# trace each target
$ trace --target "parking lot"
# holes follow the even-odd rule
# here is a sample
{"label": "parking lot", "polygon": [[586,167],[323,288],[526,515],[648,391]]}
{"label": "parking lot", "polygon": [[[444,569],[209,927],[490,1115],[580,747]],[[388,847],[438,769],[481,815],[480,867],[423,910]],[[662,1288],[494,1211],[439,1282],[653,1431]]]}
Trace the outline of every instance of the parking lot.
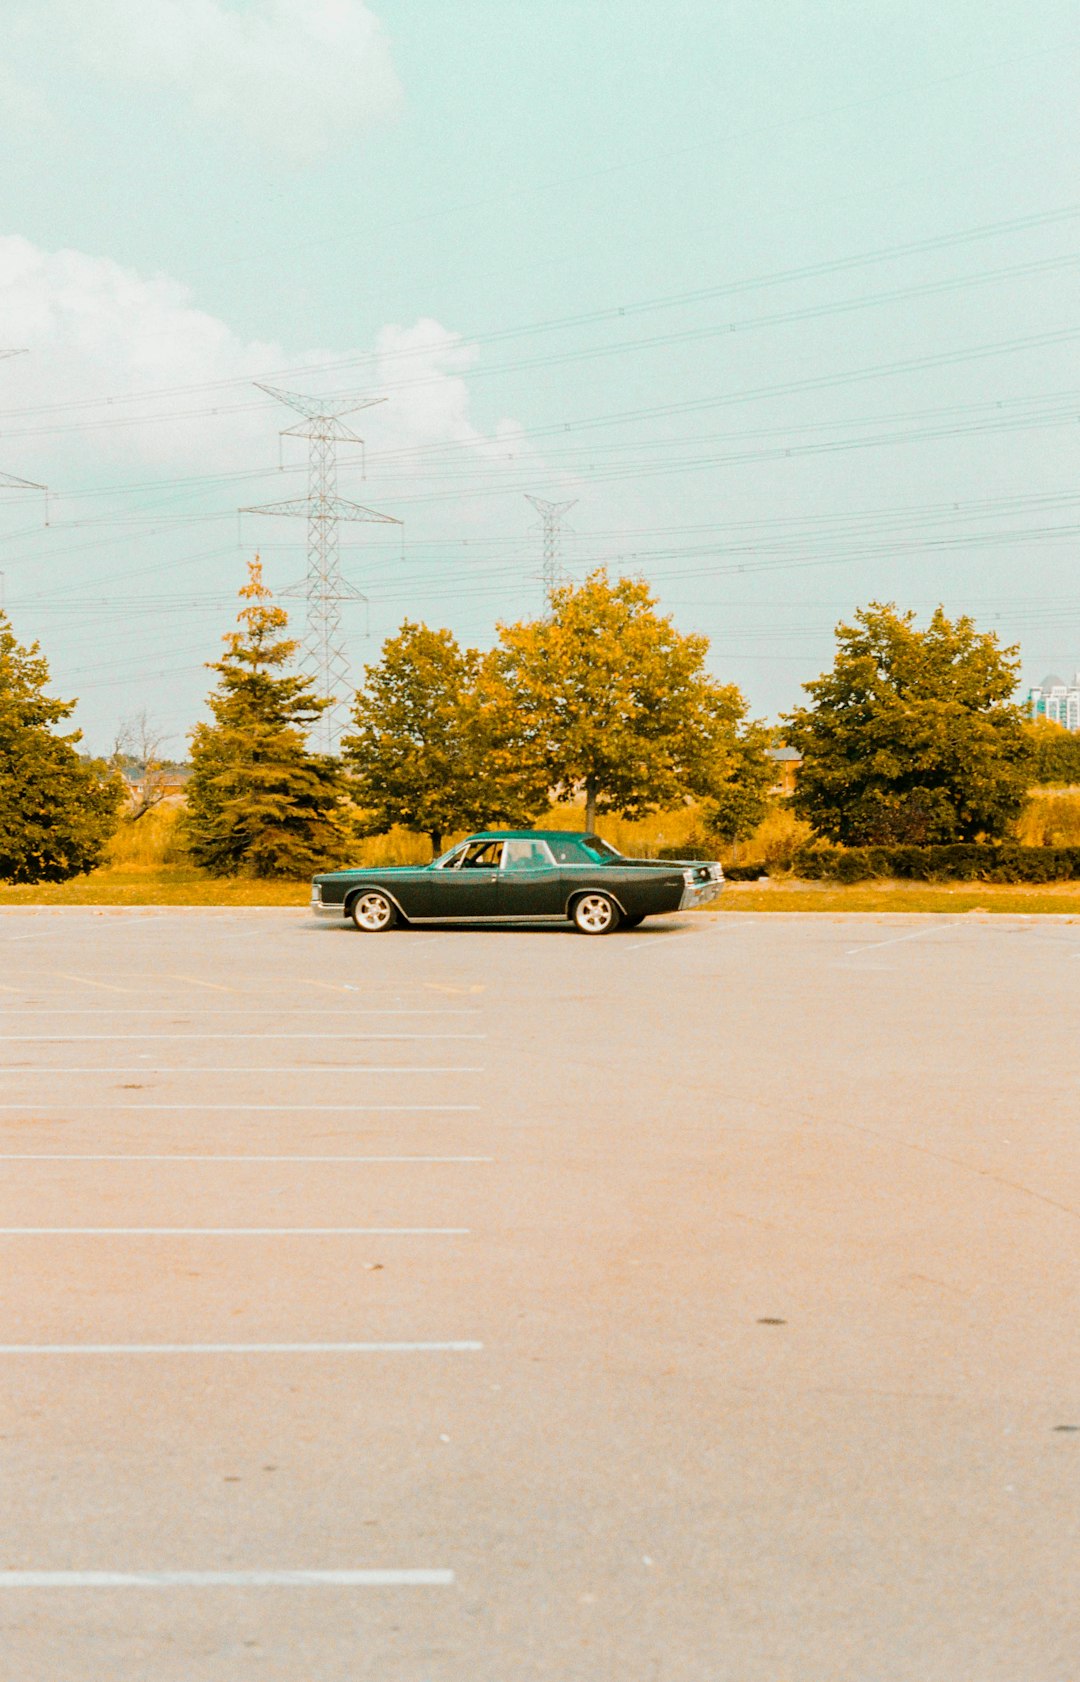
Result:
{"label": "parking lot", "polygon": [[858,1682],[1075,1682],[1079,1647],[1080,1409],[1076,1024],[1080,926],[1065,919],[686,915],[593,941],[561,929],[356,932],[286,910],[35,910],[0,914],[0,1483],[0,1678],[13,1682]]}

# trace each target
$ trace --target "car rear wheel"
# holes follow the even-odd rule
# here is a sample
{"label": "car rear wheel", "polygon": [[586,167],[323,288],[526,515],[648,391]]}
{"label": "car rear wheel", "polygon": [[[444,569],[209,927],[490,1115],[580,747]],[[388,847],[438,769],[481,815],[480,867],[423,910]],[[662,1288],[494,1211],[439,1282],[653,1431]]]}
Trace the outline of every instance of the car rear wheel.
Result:
{"label": "car rear wheel", "polygon": [[571,913],[571,919],[579,932],[589,935],[603,935],[614,931],[619,926],[620,914],[616,905],[606,894],[599,892],[590,892],[582,895],[575,901]]}
{"label": "car rear wheel", "polygon": [[394,926],[396,914],[394,905],[386,894],[377,890],[366,890],[357,895],[350,907],[350,915],[357,929],[363,932],[382,932]]}

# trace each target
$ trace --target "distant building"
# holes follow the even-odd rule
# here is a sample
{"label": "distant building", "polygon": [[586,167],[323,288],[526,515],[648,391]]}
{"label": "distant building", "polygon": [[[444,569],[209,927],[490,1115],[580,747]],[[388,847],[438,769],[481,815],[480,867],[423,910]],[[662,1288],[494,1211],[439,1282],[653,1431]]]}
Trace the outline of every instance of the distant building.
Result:
{"label": "distant building", "polygon": [[1047,676],[1040,684],[1029,689],[1027,699],[1028,710],[1032,718],[1044,718],[1061,725],[1071,731],[1080,731],[1080,672],[1077,672],[1071,685],[1055,675]]}
{"label": "distant building", "polygon": [[776,781],[769,792],[775,795],[790,796],[794,791],[799,767],[802,761],[801,756],[796,749],[786,745],[766,750],[767,757],[774,763]]}

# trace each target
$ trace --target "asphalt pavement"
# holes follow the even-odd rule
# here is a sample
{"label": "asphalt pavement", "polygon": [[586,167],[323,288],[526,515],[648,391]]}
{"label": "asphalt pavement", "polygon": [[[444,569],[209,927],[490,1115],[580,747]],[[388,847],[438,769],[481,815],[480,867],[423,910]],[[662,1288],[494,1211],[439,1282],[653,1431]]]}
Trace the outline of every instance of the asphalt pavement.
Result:
{"label": "asphalt pavement", "polygon": [[398,931],[370,937],[287,910],[40,909],[0,913],[0,1677],[5,1682],[998,1682],[1074,1682],[1080,1672],[1077,1052],[1080,922],[1062,918],[682,915],[599,940],[556,929]]}

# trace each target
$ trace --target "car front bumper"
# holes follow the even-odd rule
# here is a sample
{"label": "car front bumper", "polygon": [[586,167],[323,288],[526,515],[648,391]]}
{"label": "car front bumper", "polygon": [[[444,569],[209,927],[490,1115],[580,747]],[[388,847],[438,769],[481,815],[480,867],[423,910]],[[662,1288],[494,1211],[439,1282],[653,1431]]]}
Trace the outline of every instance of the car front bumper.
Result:
{"label": "car front bumper", "polygon": [[310,911],[317,916],[341,918],[344,914],[344,906],[342,902],[324,902],[314,889],[310,897]]}

